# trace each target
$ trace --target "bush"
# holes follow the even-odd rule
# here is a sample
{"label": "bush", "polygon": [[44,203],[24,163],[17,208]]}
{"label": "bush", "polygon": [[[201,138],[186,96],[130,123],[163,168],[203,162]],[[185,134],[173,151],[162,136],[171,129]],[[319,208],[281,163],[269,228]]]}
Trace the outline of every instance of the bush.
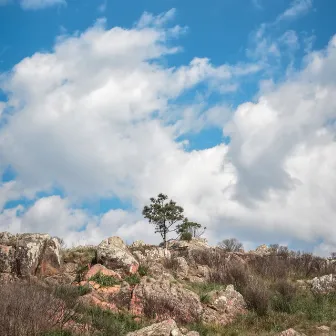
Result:
{"label": "bush", "polygon": [[144,276],[148,275],[149,267],[147,265],[143,265],[143,264],[139,266],[138,272],[140,276]]}
{"label": "bush", "polygon": [[0,325],[1,335],[20,336],[36,336],[54,330],[61,330],[65,322],[71,317],[71,313],[67,310],[63,301],[57,298],[49,291],[36,285],[21,282],[21,283],[2,284],[0,288],[0,296],[2,299],[0,305]]}
{"label": "bush", "polygon": [[97,273],[88,280],[93,281],[94,281],[103,287],[116,286],[114,285],[120,284],[120,281],[111,276],[105,275],[100,272]]}
{"label": "bush", "polygon": [[294,285],[289,282],[285,280],[280,280],[280,281],[274,284],[273,289],[275,290],[275,294],[273,296],[271,301],[273,310],[281,312],[290,313],[292,313],[293,309],[293,302],[296,296],[297,290],[297,289]]}
{"label": "bush", "polygon": [[246,302],[248,308],[256,312],[259,316],[263,316],[267,315],[269,309],[270,297],[270,293],[265,283],[258,279],[251,279],[245,288],[241,292]]}
{"label": "bush", "polygon": [[243,244],[240,242],[235,238],[231,238],[229,239],[225,239],[222,241],[218,243],[218,246],[226,251],[231,252],[237,252],[241,249],[243,248]]}
{"label": "bush", "polygon": [[186,241],[191,241],[192,239],[192,233],[188,232],[183,232],[180,237],[181,240]]}
{"label": "bush", "polygon": [[137,284],[140,283],[140,278],[137,274],[133,274],[128,276],[125,278],[125,281],[129,283],[132,287],[133,286]]}

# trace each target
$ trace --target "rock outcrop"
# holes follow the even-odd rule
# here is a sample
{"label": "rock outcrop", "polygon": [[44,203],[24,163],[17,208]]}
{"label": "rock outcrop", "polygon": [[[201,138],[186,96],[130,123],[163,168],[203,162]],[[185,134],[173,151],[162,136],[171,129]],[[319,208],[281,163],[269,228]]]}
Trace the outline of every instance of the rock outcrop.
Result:
{"label": "rock outcrop", "polygon": [[135,332],[128,333],[127,336],[184,336],[182,335],[189,336],[199,336],[199,332],[191,331],[186,333],[182,333],[182,332],[178,327],[175,321],[171,319],[162,322],[151,325]]}
{"label": "rock outcrop", "polygon": [[113,270],[117,269],[121,269],[128,273],[133,274],[137,272],[139,265],[138,261],[134,257],[129,250],[126,245],[121,238],[117,237],[111,237],[104,240],[98,245],[97,252],[97,261],[102,264],[108,268]]}
{"label": "rock outcrop", "polygon": [[163,278],[157,280],[147,277],[143,277],[140,283],[134,288],[131,302],[130,309],[133,314],[138,316],[145,315],[156,318],[158,320],[163,320],[171,318],[184,322],[191,322],[197,320],[202,316],[203,308],[198,295],[177,283],[172,283],[168,280]]}
{"label": "rock outcrop", "polygon": [[52,238],[46,234],[22,234],[12,235],[6,232],[0,234],[0,273],[10,274],[19,277],[23,277],[39,275],[44,276],[53,275],[59,272],[61,265],[60,244],[58,238]]}

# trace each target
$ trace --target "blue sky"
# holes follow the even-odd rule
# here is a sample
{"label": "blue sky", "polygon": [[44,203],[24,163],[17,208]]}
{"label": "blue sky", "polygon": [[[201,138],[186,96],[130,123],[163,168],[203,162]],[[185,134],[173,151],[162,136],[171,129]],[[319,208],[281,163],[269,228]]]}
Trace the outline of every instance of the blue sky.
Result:
{"label": "blue sky", "polygon": [[[165,0],[161,1],[25,0],[0,0],[0,171],[2,178],[0,186],[0,228],[15,231],[43,231],[68,237],[68,242],[96,242],[107,235],[118,234],[129,241],[139,238],[157,242],[150,227],[141,218],[141,208],[151,196],[162,191],[179,201],[185,208],[187,215],[209,227],[207,238],[214,244],[219,237],[236,236],[248,247],[280,240],[294,248],[303,247],[325,255],[336,247],[336,238],[331,238],[334,194],[331,187],[336,181],[333,175],[333,128],[324,126],[334,117],[333,100],[335,62],[333,40],[336,29],[336,3],[331,0],[276,0],[210,0],[205,2]],[[261,235],[250,234],[256,229]]]}

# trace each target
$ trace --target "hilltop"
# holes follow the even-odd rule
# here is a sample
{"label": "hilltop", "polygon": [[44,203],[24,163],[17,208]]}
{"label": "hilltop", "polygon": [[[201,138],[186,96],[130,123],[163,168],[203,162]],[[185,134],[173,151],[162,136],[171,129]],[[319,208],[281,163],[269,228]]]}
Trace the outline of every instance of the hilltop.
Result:
{"label": "hilltop", "polygon": [[167,248],[137,241],[128,246],[118,237],[109,237],[96,246],[80,246],[72,248],[63,248],[61,239],[44,234],[12,234],[3,231],[0,235],[0,260],[1,298],[8,298],[0,303],[0,328],[7,336],[40,335],[121,335],[135,336],[258,335],[336,335],[336,260],[318,257],[305,253],[295,252],[276,246],[261,246],[254,251],[231,252],[219,247],[210,247],[205,239],[175,240],[169,242]]}

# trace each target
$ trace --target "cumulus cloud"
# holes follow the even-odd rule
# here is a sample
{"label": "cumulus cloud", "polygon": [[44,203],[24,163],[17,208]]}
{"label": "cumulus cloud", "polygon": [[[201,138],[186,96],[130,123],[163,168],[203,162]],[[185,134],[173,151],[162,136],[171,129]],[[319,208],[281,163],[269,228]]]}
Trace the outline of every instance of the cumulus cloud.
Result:
{"label": "cumulus cloud", "polygon": [[[64,192],[65,197],[53,196],[36,199],[30,208],[16,207],[2,211],[0,223],[14,231],[45,231],[65,237],[69,243],[78,241],[97,242],[108,235],[117,234],[128,240],[140,238],[155,242],[153,230],[140,216],[139,211],[149,198],[160,192],[166,193],[184,206],[187,216],[209,227],[207,236],[213,244],[226,235],[236,235],[250,246],[256,243],[299,240],[318,246],[320,253],[328,253],[336,246],[334,221],[336,150],[334,121],[336,108],[335,88],[336,68],[336,36],[325,49],[308,54],[300,71],[292,72],[280,84],[264,85],[255,101],[245,102],[235,109],[226,105],[224,99],[213,106],[205,97],[209,90],[222,94],[221,88],[230,85],[239,86],[240,79],[264,70],[259,64],[225,64],[214,66],[209,59],[195,57],[188,64],[168,68],[162,60],[181,49],[172,44],[172,37],[178,37],[178,29],[165,26],[172,15],[167,13],[155,17],[147,14],[131,29],[114,28],[107,30],[102,21],[79,35],[59,38],[52,52],[35,54],[17,64],[2,82],[2,87],[8,94],[8,102],[4,103],[0,133],[0,160],[2,169],[9,165],[17,172],[17,179],[0,188],[0,202],[19,197],[26,190],[43,190],[57,184]],[[188,151],[178,137],[191,131],[200,131],[207,126],[220,127],[231,140],[229,144],[221,143],[209,149]],[[91,215],[77,205],[84,199],[113,196],[131,200],[135,211],[112,210],[101,216]],[[296,46],[295,33],[289,33],[282,38],[291,47]],[[188,104],[183,101],[183,96],[197,89],[198,93]]]}

